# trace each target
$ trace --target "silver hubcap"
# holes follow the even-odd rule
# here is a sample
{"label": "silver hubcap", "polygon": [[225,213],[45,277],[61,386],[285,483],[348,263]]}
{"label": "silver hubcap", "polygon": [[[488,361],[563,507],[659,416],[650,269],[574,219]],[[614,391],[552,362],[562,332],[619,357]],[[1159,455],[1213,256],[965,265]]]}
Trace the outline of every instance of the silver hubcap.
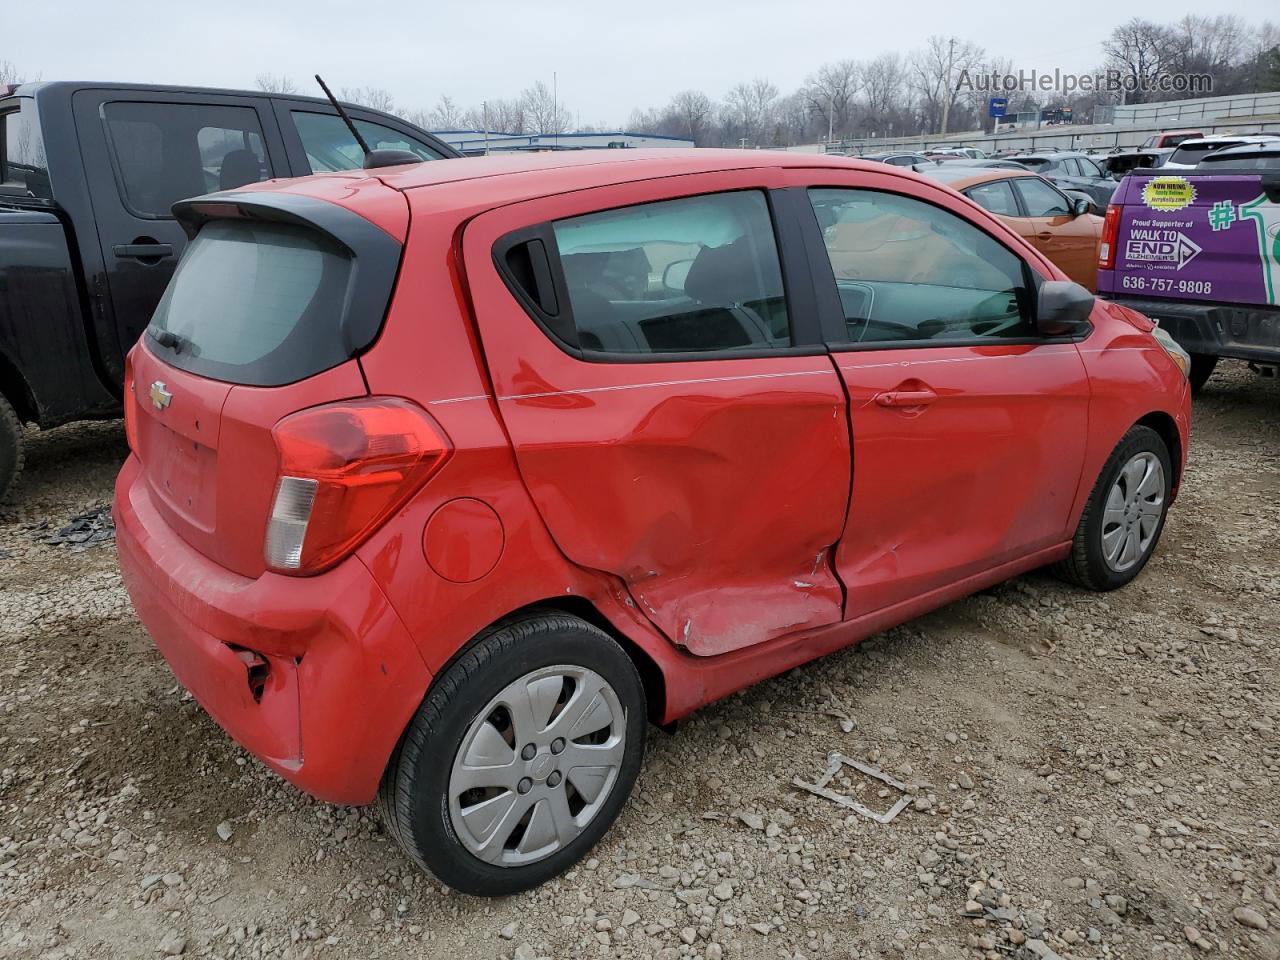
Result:
{"label": "silver hubcap", "polygon": [[1152,453],[1144,452],[1136,455],[1124,466],[1108,494],[1102,523],[1102,551],[1108,566],[1116,572],[1124,572],[1139,562],[1150,549],[1158,529],[1165,501],[1165,478],[1160,460]]}
{"label": "silver hubcap", "polygon": [[471,854],[498,866],[518,866],[545,858],[574,840],[598,813],[616,782],[625,752],[626,715],[613,688],[597,673],[578,666],[558,665],[531,672],[508,685],[482,710],[466,732],[452,765],[448,793],[451,822],[458,837]]}

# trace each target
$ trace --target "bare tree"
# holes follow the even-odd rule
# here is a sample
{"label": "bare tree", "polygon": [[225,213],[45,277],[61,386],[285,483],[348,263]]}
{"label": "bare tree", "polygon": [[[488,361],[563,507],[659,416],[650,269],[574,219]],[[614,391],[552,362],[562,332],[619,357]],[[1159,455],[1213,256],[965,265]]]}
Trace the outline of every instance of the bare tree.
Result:
{"label": "bare tree", "polygon": [[279,75],[267,72],[258,74],[254,80],[259,90],[270,93],[287,94],[297,93],[297,88],[293,81],[283,74]]}
{"label": "bare tree", "polygon": [[1134,89],[1122,98],[1124,102],[1146,102],[1149,93],[1142,87],[1153,78],[1169,70],[1178,53],[1180,43],[1171,28],[1138,18],[1133,18],[1115,29],[1103,45],[1107,68],[1120,71],[1124,83]]}
{"label": "bare tree", "polygon": [[558,134],[568,131],[568,113],[563,104],[558,102],[552,90],[541,80],[522,91],[521,100],[524,109],[525,121],[529,128],[528,132],[546,134]]}
{"label": "bare tree", "polygon": [[39,74],[31,76],[25,75],[13,62],[6,60],[0,60],[0,85],[10,84],[17,85],[26,82],[30,82],[39,79]]}
{"label": "bare tree", "polygon": [[972,42],[932,35],[928,39],[925,48],[912,54],[910,61],[913,84],[920,98],[926,124],[931,128],[946,134],[949,124],[951,111],[958,97],[960,79],[966,71],[972,73],[978,69],[984,57],[983,49]]}
{"label": "bare tree", "polygon": [[728,92],[726,102],[730,114],[737,122],[741,131],[740,139],[745,139],[752,145],[758,145],[765,130],[772,120],[772,112],[778,96],[778,88],[766,78],[757,78],[749,82],[740,83]]}
{"label": "bare tree", "polygon": [[[714,104],[706,94],[696,90],[687,90],[674,95],[666,111],[679,125],[680,135],[690,137],[696,144],[706,136],[706,128],[714,113]],[[656,130],[660,124],[649,128]]]}
{"label": "bare tree", "polygon": [[868,126],[877,133],[884,133],[906,99],[906,73],[901,56],[895,52],[883,54],[870,61],[864,66],[862,75],[863,81],[861,92]]}
{"label": "bare tree", "polygon": [[373,87],[343,87],[339,92],[339,99],[384,112],[392,112],[395,108],[394,98],[390,92],[383,88]]}
{"label": "bare tree", "polygon": [[442,94],[435,107],[425,116],[427,129],[446,130],[459,129],[463,123],[463,112],[452,98]]}
{"label": "bare tree", "polygon": [[463,116],[463,126],[475,129],[485,129],[496,132],[519,134],[525,131],[525,111],[523,103],[517,99],[495,99],[470,109]]}
{"label": "bare tree", "polygon": [[850,125],[853,100],[861,85],[863,68],[857,61],[849,59],[833,63],[824,64],[817,72],[806,79],[805,85],[800,92],[811,111],[821,119],[827,137],[832,136],[836,131],[847,132]]}

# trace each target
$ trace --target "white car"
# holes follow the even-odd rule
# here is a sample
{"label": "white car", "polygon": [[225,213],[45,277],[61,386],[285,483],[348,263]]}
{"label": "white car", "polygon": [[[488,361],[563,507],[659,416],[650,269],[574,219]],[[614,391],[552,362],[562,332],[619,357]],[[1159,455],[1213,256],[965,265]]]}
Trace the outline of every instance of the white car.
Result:
{"label": "white car", "polygon": [[1161,167],[1162,170],[1175,169],[1193,169],[1207,155],[1222,149],[1256,143],[1268,143],[1280,138],[1280,134],[1270,133],[1263,133],[1254,135],[1215,135],[1185,140],[1181,142]]}

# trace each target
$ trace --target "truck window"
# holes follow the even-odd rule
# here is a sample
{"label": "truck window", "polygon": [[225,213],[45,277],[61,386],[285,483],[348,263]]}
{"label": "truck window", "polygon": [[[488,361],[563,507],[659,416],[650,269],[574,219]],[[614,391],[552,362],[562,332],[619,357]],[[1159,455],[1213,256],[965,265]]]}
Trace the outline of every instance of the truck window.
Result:
{"label": "truck window", "polygon": [[[296,110],[291,113],[312,173],[359,169],[364,165],[364,158],[358,145],[343,120],[336,115]],[[424,160],[441,159],[440,154],[423,144],[384,125],[356,118],[356,126],[371,149],[394,149],[410,151]]]}
{"label": "truck window", "polygon": [[0,192],[52,199],[45,153],[40,131],[32,110],[20,108],[0,114]]}
{"label": "truck window", "polygon": [[135,215],[145,218],[170,218],[172,205],[180,200],[268,179],[273,175],[266,155],[262,130],[256,111],[247,107],[124,101],[103,104],[103,113],[122,201]]}

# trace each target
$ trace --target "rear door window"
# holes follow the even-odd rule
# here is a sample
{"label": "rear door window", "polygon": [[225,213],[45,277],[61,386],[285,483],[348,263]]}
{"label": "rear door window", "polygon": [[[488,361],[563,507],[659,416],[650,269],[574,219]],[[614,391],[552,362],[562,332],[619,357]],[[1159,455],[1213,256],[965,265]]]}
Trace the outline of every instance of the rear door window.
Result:
{"label": "rear door window", "polygon": [[551,239],[567,295],[570,324],[562,336],[580,349],[621,354],[679,354],[783,348],[791,346],[790,323],[770,209],[762,191],[742,191],[655,202],[561,220],[551,224]]}
{"label": "rear door window", "polygon": [[213,192],[232,189],[273,176],[257,111],[248,107],[129,101],[103,103],[102,112],[122,200],[131,213],[142,218],[170,218],[172,205],[177,201]]}
{"label": "rear door window", "polygon": [[[291,115],[312,173],[340,171],[361,168],[365,164],[361,148],[342,119],[338,115],[294,110]],[[356,118],[353,122],[371,150],[392,149],[409,151],[423,160],[441,159],[440,153],[406,134],[379,123]]]}
{"label": "rear door window", "polygon": [[990,212],[1001,216],[1016,217],[1021,215],[1008,179],[975,186],[966,191],[966,195]]}
{"label": "rear door window", "polygon": [[163,348],[166,361],[197,374],[229,382],[265,385],[288,383],[327,369],[347,359],[340,323],[353,260],[340,245],[316,231],[290,224],[226,218],[206,224],[190,245],[152,318],[148,332],[153,346]]}
{"label": "rear door window", "polygon": [[[52,199],[47,166],[47,160],[39,127],[32,106],[25,106],[0,114],[0,192],[48,199]],[[19,100],[19,104],[32,102],[28,100]]]}

